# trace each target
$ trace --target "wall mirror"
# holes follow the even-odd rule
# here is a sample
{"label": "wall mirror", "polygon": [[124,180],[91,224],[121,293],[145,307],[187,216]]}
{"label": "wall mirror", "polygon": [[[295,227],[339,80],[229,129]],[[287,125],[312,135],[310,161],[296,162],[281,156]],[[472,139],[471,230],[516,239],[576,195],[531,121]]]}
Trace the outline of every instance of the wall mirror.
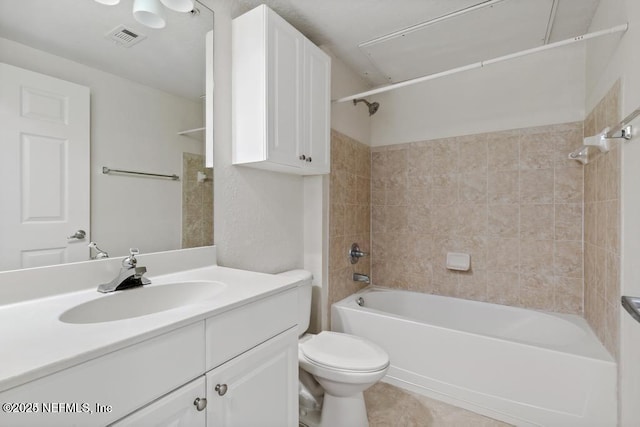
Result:
{"label": "wall mirror", "polygon": [[[213,172],[205,167],[205,93],[206,59],[212,62],[213,12],[197,0],[190,12],[179,12],[166,8],[157,0],[22,0],[0,2],[0,166],[3,172],[0,188],[0,271],[86,260],[98,253],[88,245],[92,240],[111,257],[125,256],[132,246],[145,253],[213,244]],[[133,16],[134,9],[153,5],[164,24],[162,28],[152,28],[141,23]],[[123,173],[114,170],[150,173],[169,177]]]}

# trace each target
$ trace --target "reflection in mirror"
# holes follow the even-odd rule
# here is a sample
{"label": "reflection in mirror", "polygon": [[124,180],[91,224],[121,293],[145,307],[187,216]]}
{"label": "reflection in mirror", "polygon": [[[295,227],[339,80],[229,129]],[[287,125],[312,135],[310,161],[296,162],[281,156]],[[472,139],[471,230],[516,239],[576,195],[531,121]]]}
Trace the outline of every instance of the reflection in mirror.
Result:
{"label": "reflection in mirror", "polygon": [[[22,0],[0,2],[0,166],[3,172],[0,184],[0,270],[5,270],[86,260],[99,254],[88,246],[91,241],[112,257],[124,256],[132,246],[145,253],[213,244],[213,172],[204,165],[205,36],[213,27],[213,12],[197,1],[192,12],[164,11],[166,23],[163,29],[149,28],[137,22],[132,13],[133,0],[123,0],[112,6],[89,0]],[[121,173],[103,174],[103,167],[120,170],[179,176],[179,181],[156,176]]]}

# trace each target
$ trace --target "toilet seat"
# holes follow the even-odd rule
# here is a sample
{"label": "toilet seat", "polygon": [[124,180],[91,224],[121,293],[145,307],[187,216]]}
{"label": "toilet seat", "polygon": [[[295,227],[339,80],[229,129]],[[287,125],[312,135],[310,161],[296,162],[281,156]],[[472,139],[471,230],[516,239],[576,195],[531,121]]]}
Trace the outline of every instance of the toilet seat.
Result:
{"label": "toilet seat", "polygon": [[389,364],[389,359],[387,353],[374,343],[360,337],[342,333],[324,331],[300,344],[300,349],[305,358],[316,365],[330,369],[354,372],[376,372],[385,369]]}

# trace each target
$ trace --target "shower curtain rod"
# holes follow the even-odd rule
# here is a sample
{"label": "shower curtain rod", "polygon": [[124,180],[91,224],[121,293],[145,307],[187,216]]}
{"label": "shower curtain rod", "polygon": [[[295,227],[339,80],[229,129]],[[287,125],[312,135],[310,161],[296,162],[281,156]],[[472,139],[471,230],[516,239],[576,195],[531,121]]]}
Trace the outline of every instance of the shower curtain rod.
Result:
{"label": "shower curtain rod", "polygon": [[341,103],[385,92],[450,75],[459,73],[465,71],[483,67],[492,64],[528,55],[547,50],[579,42],[603,36],[620,32],[625,32],[628,28],[628,22],[611,28],[585,34],[568,39],[506,55],[455,68],[445,71],[392,84],[335,100],[334,102]]}

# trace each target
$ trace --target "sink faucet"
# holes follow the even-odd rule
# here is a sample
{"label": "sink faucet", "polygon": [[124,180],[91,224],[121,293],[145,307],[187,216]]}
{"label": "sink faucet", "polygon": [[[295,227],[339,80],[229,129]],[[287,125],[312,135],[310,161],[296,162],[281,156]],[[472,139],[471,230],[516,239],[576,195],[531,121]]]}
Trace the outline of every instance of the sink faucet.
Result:
{"label": "sink faucet", "polygon": [[139,254],[139,250],[136,248],[130,248],[130,255],[122,261],[122,267],[117,277],[108,283],[99,285],[97,290],[98,292],[107,293],[131,288],[149,284],[152,282],[149,279],[143,276],[147,271],[146,267],[137,267],[137,260],[134,256]]}
{"label": "sink faucet", "polygon": [[368,284],[370,283],[370,279],[368,275],[357,273],[353,273],[353,280],[357,282],[362,282],[366,284]]}
{"label": "sink faucet", "polygon": [[90,255],[91,260],[92,259],[98,259],[109,258],[109,256],[108,252],[104,251],[98,247],[96,242],[92,241],[93,242],[90,242],[88,246],[90,249],[90,253],[92,253],[91,249],[95,250],[96,254],[94,255]]}

